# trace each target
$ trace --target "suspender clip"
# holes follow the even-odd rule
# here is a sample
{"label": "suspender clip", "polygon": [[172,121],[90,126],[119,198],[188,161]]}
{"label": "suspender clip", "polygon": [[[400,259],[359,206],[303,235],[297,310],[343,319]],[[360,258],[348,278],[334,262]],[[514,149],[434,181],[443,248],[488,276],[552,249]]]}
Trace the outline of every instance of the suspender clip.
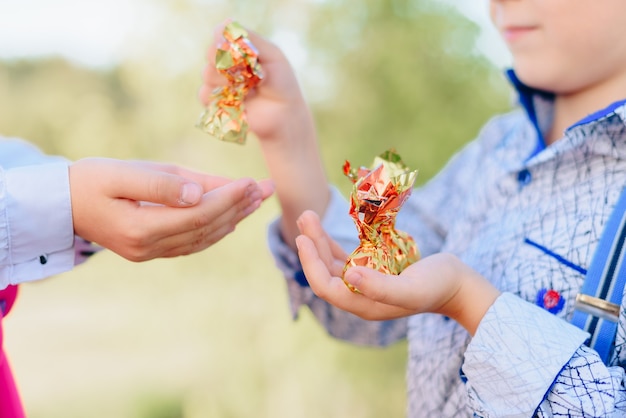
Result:
{"label": "suspender clip", "polygon": [[602,299],[584,294],[579,293],[576,297],[575,304],[575,309],[588,314],[614,322],[618,322],[620,311],[620,306]]}

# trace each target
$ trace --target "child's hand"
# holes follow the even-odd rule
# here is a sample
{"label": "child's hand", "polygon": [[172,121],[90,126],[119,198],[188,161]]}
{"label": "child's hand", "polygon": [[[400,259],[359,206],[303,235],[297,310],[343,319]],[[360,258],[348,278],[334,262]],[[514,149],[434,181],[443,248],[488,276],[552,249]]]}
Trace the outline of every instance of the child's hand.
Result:
{"label": "child's hand", "polygon": [[[295,249],[295,238],[299,233],[296,223],[297,218],[307,209],[312,210],[319,214],[323,214],[330,199],[330,194],[322,161],[319,153],[313,117],[303,97],[295,75],[287,59],[279,48],[254,32],[248,30],[250,39],[259,51],[259,62],[262,67],[264,78],[255,88],[248,92],[245,102],[245,109],[249,126],[259,139],[266,165],[275,184],[277,197],[282,210],[281,225],[281,234],[286,243]],[[204,72],[204,83],[200,90],[199,98],[205,104],[210,100],[211,92],[217,87],[224,84],[226,80],[215,68],[216,42],[208,50],[208,63]],[[216,38],[220,38],[223,26],[216,28]]]}
{"label": "child's hand", "polygon": [[[304,117],[308,117],[308,109],[304,102],[296,77],[287,59],[279,48],[256,33],[248,30],[250,41],[257,47],[259,54],[259,62],[262,68],[264,78],[258,86],[246,95],[245,106],[249,127],[257,135],[260,141],[285,138],[284,128],[296,114],[301,113]],[[212,92],[215,88],[226,84],[226,78],[215,69],[215,59],[217,44],[215,40],[220,40],[224,25],[219,25],[215,31],[215,39],[208,51],[208,61],[203,73],[203,83],[199,92],[199,99],[206,106],[210,100]]]}
{"label": "child's hand", "polygon": [[70,165],[70,183],[72,210],[75,233],[85,239],[103,246],[132,261],[144,261],[159,257],[171,257],[194,253],[210,246],[235,229],[236,224],[259,207],[262,201],[273,193],[272,183],[266,182],[257,183],[251,179],[232,180],[194,172],[170,165],[142,162],[130,162],[107,159],[83,159]]}
{"label": "child's hand", "polygon": [[386,275],[365,267],[352,267],[346,271],[344,278],[358,289],[360,293],[352,293],[341,279],[342,271],[347,256],[322,228],[318,217],[312,212],[305,212],[300,218],[298,222],[302,235],[297,238],[297,244],[303,269],[311,288],[319,297],[340,308],[367,320],[387,320],[427,312],[437,313],[451,317],[473,334],[485,313],[498,296],[500,292],[482,277],[451,254],[438,254],[427,257],[408,267],[398,276]]}

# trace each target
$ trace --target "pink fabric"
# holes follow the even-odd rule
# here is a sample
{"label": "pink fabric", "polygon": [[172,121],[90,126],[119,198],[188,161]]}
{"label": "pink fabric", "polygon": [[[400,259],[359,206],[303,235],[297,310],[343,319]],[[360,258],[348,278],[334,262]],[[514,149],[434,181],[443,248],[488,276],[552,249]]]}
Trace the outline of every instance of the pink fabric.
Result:
{"label": "pink fabric", "polygon": [[8,313],[12,306],[17,295],[17,286],[10,286],[5,289],[0,291],[0,381],[0,418],[24,418],[25,416],[21,401],[11,370],[8,360],[4,352],[3,345],[2,318]]}

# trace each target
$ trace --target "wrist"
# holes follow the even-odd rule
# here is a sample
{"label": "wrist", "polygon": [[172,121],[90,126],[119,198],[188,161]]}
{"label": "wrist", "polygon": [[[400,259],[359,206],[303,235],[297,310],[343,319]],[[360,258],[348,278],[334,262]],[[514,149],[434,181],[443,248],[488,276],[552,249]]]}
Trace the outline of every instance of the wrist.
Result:
{"label": "wrist", "polygon": [[455,257],[455,266],[460,282],[457,290],[454,295],[446,305],[445,312],[441,312],[456,321],[468,331],[473,336],[486,313],[501,293],[496,287],[491,284],[488,280]]}
{"label": "wrist", "polygon": [[272,119],[277,119],[278,122],[265,125],[255,130],[255,134],[259,140],[262,147],[301,148],[304,140],[315,142],[316,138],[315,125],[313,116],[303,97],[296,97],[274,105],[275,107],[272,111]]}

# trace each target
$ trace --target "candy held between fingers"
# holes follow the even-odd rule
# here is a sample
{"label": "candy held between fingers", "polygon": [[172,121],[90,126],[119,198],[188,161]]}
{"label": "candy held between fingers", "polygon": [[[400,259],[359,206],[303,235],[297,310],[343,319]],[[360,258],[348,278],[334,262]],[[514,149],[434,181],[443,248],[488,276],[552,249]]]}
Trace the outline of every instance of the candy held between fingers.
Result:
{"label": "candy held between fingers", "polygon": [[244,100],[248,92],[256,86],[263,78],[263,74],[258,58],[258,51],[250,41],[246,30],[236,22],[230,22],[225,26],[222,34],[223,38],[218,46],[216,54],[216,70],[227,79],[227,85],[217,88],[213,91],[208,105],[200,117],[198,128],[221,140],[243,144],[245,143],[248,131],[248,126],[244,104]]}
{"label": "candy held between fingers", "polygon": [[[376,157],[370,169],[363,167],[354,170],[347,160],[343,168],[345,174],[354,184],[351,196],[350,215],[353,219],[357,228],[361,244],[349,255],[344,268],[344,272],[351,266],[364,266],[388,274],[397,275],[411,264],[419,260],[420,256],[419,250],[413,238],[408,234],[395,228],[395,221],[398,212],[410,195],[417,173],[408,169],[394,150],[389,150]],[[358,292],[356,288],[343,280],[351,291]]]}

